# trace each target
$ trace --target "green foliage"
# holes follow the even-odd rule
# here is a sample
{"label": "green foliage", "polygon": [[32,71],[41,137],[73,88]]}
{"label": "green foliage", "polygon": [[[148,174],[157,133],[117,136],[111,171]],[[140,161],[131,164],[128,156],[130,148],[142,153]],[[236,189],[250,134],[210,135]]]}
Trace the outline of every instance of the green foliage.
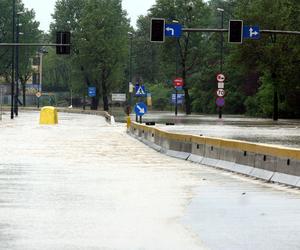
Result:
{"label": "green foliage", "polygon": [[147,91],[151,93],[152,98],[153,108],[159,110],[166,110],[170,109],[171,97],[172,92],[172,88],[171,87],[166,85],[167,84],[160,83],[156,83],[158,84],[146,84]]}
{"label": "green foliage", "polygon": [[[108,110],[108,98],[109,92],[123,84],[128,52],[128,44],[127,33],[129,29],[128,19],[126,18],[126,14],[122,9],[121,0],[92,0],[88,1],[78,0],[59,0],[56,5],[56,10],[53,16],[55,21],[51,26],[53,34],[60,29],[69,29],[72,33],[72,48],[73,54],[68,58],[72,67],[69,69],[72,80],[77,75],[81,75],[83,80],[80,84],[75,82],[75,89],[85,92],[88,85],[97,87],[97,96],[93,100],[93,108],[97,108],[100,95],[103,99],[104,110]],[[86,86],[81,86],[84,80]]]}

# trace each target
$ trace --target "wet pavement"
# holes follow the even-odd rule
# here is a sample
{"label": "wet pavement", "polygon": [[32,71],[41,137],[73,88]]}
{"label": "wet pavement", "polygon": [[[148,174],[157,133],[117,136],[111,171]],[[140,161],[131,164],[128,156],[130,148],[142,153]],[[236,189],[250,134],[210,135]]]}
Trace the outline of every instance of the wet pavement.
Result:
{"label": "wet pavement", "polygon": [[300,249],[300,190],[271,184],[172,158],[158,153],[132,138],[125,133],[124,124],[108,125],[102,117],[90,115],[66,114],[59,113],[59,124],[54,126],[38,126],[39,113],[35,112],[20,113],[20,117],[11,122],[6,114],[0,126],[0,249],[19,250],[60,250],[133,249],[265,249]]}

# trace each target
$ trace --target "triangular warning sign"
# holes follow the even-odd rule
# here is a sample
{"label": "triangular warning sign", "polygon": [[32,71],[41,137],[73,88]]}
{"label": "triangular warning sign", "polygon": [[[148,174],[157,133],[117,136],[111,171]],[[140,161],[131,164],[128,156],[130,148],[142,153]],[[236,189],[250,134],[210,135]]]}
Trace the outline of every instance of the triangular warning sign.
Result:
{"label": "triangular warning sign", "polygon": [[145,95],[145,93],[141,85],[136,92],[136,95]]}

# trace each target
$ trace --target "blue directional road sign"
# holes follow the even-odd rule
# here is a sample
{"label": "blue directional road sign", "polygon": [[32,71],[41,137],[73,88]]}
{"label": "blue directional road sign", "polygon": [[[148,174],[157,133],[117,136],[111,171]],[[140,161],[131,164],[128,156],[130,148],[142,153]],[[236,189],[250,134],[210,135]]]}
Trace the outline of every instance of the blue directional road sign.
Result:
{"label": "blue directional road sign", "polygon": [[260,39],[260,28],[257,26],[244,26],[243,29],[243,36],[244,38],[253,39]]}
{"label": "blue directional road sign", "polygon": [[147,107],[145,103],[141,102],[140,102],[136,104],[134,110],[136,114],[136,115],[141,116],[145,115],[147,112]]}
{"label": "blue directional road sign", "polygon": [[135,96],[140,97],[145,97],[146,95],[146,93],[145,86],[143,85],[136,84],[135,89]]}
{"label": "blue directional road sign", "polygon": [[96,87],[88,87],[88,96],[91,97],[95,97],[96,95]]}
{"label": "blue directional road sign", "polygon": [[165,36],[170,37],[180,38],[182,34],[182,25],[180,24],[175,23],[173,24],[166,24],[165,27]]}
{"label": "blue directional road sign", "polygon": [[[186,94],[177,94],[177,104],[183,104],[184,99],[185,95]],[[176,104],[176,94],[173,93],[172,96],[172,103],[175,104]]]}

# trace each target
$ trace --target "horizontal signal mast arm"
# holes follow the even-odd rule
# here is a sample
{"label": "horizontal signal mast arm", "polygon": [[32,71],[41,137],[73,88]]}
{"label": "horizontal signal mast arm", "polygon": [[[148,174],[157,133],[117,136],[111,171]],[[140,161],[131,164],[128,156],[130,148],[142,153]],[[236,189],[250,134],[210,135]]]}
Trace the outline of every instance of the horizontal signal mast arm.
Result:
{"label": "horizontal signal mast arm", "polygon": [[46,43],[48,44],[44,43],[0,43],[0,46],[50,46],[48,47],[54,46],[52,47],[59,46],[71,46],[71,44],[50,44]]}
{"label": "horizontal signal mast arm", "polygon": [[[219,29],[201,28],[183,28],[182,31],[185,32],[228,32],[228,29]],[[300,31],[293,31],[275,30],[260,30],[260,33],[264,33],[279,34],[285,34],[296,35],[300,35]]]}

